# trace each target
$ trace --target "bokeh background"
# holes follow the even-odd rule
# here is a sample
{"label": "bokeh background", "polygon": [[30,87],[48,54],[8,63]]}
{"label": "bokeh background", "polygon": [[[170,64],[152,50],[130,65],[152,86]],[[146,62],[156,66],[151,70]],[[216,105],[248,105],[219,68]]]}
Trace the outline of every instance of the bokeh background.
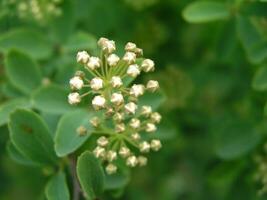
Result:
{"label": "bokeh background", "polygon": [[[108,199],[147,200],[218,200],[250,200],[265,199],[264,194],[260,195],[266,173],[264,144],[266,140],[267,127],[264,109],[267,97],[266,93],[267,85],[267,7],[264,1],[227,0],[217,1],[230,12],[225,16],[214,17],[213,7],[196,8],[189,14],[184,10],[195,1],[188,0],[46,0],[0,0],[0,110],[0,200],[30,200],[43,199],[43,189],[47,179],[46,171],[17,164],[7,154],[5,147],[9,138],[7,126],[3,121],[3,107],[10,101],[23,95],[10,82],[5,72],[5,53],[11,49],[18,49],[29,55],[42,67],[43,84],[52,83],[68,88],[68,81],[75,71],[75,55],[78,50],[87,49],[93,54],[96,48],[96,41],[100,36],[115,40],[120,50],[127,41],[135,42],[144,51],[144,55],[154,60],[156,64],[156,73],[141,76],[140,82],[151,78],[159,80],[162,91],[166,94],[166,99],[160,110],[163,116],[163,122],[160,129],[164,148],[158,153],[150,155],[148,167],[133,170],[130,183],[123,192]],[[43,114],[53,130],[56,125],[58,118]],[[212,14],[201,21],[202,15],[206,16],[207,12]]]}

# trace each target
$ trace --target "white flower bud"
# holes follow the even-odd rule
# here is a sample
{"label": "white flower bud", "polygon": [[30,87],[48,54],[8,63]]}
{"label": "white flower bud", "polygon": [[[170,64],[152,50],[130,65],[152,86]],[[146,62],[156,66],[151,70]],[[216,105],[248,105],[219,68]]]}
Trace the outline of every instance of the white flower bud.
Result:
{"label": "white flower bud", "polygon": [[135,43],[129,42],[125,45],[125,51],[135,51],[135,50],[137,47]]}
{"label": "white flower bud", "polygon": [[139,48],[136,48],[134,52],[136,53],[136,56],[143,56],[143,50]]}
{"label": "white flower bud", "polygon": [[122,104],[124,101],[123,95],[119,93],[113,93],[111,96],[111,100],[110,100],[113,104],[118,105]]}
{"label": "white flower bud", "polygon": [[121,86],[122,86],[123,83],[122,82],[121,78],[118,76],[113,76],[111,79],[111,83],[112,87],[117,88]]}
{"label": "white flower bud", "polygon": [[95,78],[93,78],[90,82],[90,87],[94,90],[98,90],[103,88],[103,80],[101,78],[97,77]]}
{"label": "white flower bud", "polygon": [[99,158],[104,158],[105,156],[105,149],[101,147],[97,146],[94,150],[93,152],[96,157]]}
{"label": "white flower bud", "polygon": [[120,121],[124,120],[124,114],[122,113],[115,113],[113,117],[113,120],[117,122],[122,122]]}
{"label": "white flower bud", "polygon": [[130,124],[130,128],[131,126],[134,130],[135,129],[139,128],[141,123],[139,119],[135,118],[132,118],[130,121],[129,126]]}
{"label": "white flower bud", "polygon": [[127,166],[134,167],[138,164],[138,160],[137,160],[136,156],[131,156],[127,158],[126,163]]}
{"label": "white flower bud", "polygon": [[68,96],[68,101],[70,105],[71,103],[71,105],[80,103],[81,99],[80,95],[78,95],[80,94],[76,92],[74,93],[70,93]]}
{"label": "white flower bud", "polygon": [[127,70],[127,75],[132,76],[130,77],[135,77],[139,75],[140,73],[140,72],[139,68],[137,64],[132,64],[134,65],[130,65]]}
{"label": "white flower bud", "polygon": [[148,153],[150,150],[150,144],[147,142],[145,141],[139,144],[139,148],[142,153]]}
{"label": "white flower bud", "polygon": [[110,54],[111,53],[116,50],[115,42],[113,40],[109,40],[106,38],[101,37],[98,41],[98,45],[102,48],[103,51],[105,51]]}
{"label": "white flower bud", "polygon": [[111,108],[107,108],[107,110],[105,114],[107,117],[111,117],[112,116],[114,112],[113,108],[109,107]]}
{"label": "white flower bud", "polygon": [[147,59],[143,60],[143,61],[141,65],[142,70],[146,72],[149,72],[154,71],[155,67],[154,66],[154,61],[153,61],[150,59]]}
{"label": "white flower bud", "polygon": [[87,129],[83,126],[79,126],[76,130],[76,131],[80,136],[84,136],[87,132]]}
{"label": "white flower bud", "polygon": [[117,152],[113,151],[114,150],[109,150],[106,155],[107,160],[110,162],[111,162],[117,159]]}
{"label": "white flower bud", "polygon": [[107,165],[105,169],[107,174],[109,175],[113,174],[117,172],[117,166],[113,164],[112,165],[111,163]]}
{"label": "white flower bud", "polygon": [[106,40],[108,41],[104,41],[103,44],[102,49],[105,51],[110,54],[111,53],[115,51],[116,49],[115,42],[112,40]]}
{"label": "white flower bud", "polygon": [[139,84],[135,84],[131,87],[130,91],[130,95],[131,95],[137,98],[138,97],[144,94],[145,87],[143,86],[145,85]]}
{"label": "white flower bud", "polygon": [[157,151],[162,147],[162,145],[160,141],[161,140],[157,140],[155,139],[151,141],[150,145],[152,150]]}
{"label": "white flower bud", "polygon": [[85,64],[87,63],[90,57],[88,53],[85,51],[79,51],[77,54],[76,59],[78,63]]}
{"label": "white flower bud", "polygon": [[137,160],[138,159],[139,166],[145,166],[147,163],[147,158],[143,156],[138,156]]}
{"label": "white flower bud", "polygon": [[136,54],[132,52],[126,52],[124,56],[123,55],[123,60],[127,62],[129,64],[131,64],[135,62],[136,58]]}
{"label": "white flower bud", "polygon": [[152,113],[152,107],[150,106],[142,106],[141,111],[141,115],[148,116]]}
{"label": "white flower bud", "polygon": [[131,102],[130,102],[124,106],[125,109],[128,114],[135,114],[137,107],[137,105],[135,103]]}
{"label": "white flower bud", "polygon": [[109,143],[107,138],[104,136],[102,136],[98,138],[97,143],[98,145],[103,147],[107,145],[109,144],[107,143]]}
{"label": "white flower bud", "polygon": [[82,89],[82,88],[84,84],[83,80],[78,76],[74,76],[76,77],[71,78],[69,82],[71,89],[75,90],[79,90]]}
{"label": "white flower bud", "polygon": [[92,70],[96,70],[95,69],[100,67],[100,59],[97,57],[90,57],[89,61],[87,63],[87,67]]}
{"label": "white flower bud", "polygon": [[92,101],[92,103],[93,107],[97,110],[105,107],[106,100],[105,99],[105,98],[99,95],[97,96],[95,96]]}
{"label": "white flower bud", "polygon": [[125,158],[129,156],[130,154],[130,149],[126,147],[121,147],[119,151],[119,155],[123,158]]}
{"label": "white flower bud", "polygon": [[97,44],[102,48],[105,42],[109,40],[108,39],[103,37],[102,37],[98,40]]}
{"label": "white flower bud", "polygon": [[112,67],[117,65],[120,59],[116,54],[112,54],[108,56],[107,61],[110,67],[111,65]]}
{"label": "white flower bud", "polygon": [[100,121],[98,117],[92,117],[94,118],[90,119],[90,123],[95,127],[98,127],[100,123]]}
{"label": "white flower bud", "polygon": [[119,133],[126,131],[125,130],[125,125],[122,123],[118,124],[116,124],[115,129],[116,132]]}
{"label": "white flower bud", "polygon": [[138,133],[134,133],[131,135],[132,139],[133,139],[137,141],[138,140],[141,138],[139,134]]}
{"label": "white flower bud", "polygon": [[153,122],[158,123],[160,122],[162,117],[161,116],[158,112],[155,112],[151,114],[151,118]]}
{"label": "white flower bud", "polygon": [[146,89],[152,92],[154,92],[159,88],[159,84],[158,81],[152,80],[148,81],[148,82],[146,86]]}
{"label": "white flower bud", "polygon": [[151,123],[147,123],[146,126],[146,132],[153,132],[157,130],[156,126],[154,125],[156,124]]}

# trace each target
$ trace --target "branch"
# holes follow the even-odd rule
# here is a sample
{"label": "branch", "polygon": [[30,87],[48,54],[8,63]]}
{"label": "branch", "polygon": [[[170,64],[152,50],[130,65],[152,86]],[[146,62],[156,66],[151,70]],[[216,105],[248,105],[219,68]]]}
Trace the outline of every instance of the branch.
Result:
{"label": "branch", "polygon": [[80,195],[81,189],[77,178],[76,169],[76,161],[74,157],[71,157],[70,160],[70,168],[73,181],[73,198],[71,199],[75,200],[79,200],[80,199]]}

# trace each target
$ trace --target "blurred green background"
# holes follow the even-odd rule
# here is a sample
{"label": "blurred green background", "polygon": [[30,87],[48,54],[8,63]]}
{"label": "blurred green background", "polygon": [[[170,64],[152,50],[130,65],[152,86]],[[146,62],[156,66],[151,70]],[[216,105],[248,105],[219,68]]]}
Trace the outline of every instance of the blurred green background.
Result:
{"label": "blurred green background", "polygon": [[[141,76],[140,82],[151,78],[159,80],[161,87],[167,98],[160,110],[163,116],[161,131],[164,148],[157,154],[150,155],[148,167],[133,170],[130,182],[123,193],[115,195],[118,199],[137,200],[219,200],[223,199],[232,200],[250,200],[265,199],[264,195],[257,195],[263,186],[262,181],[267,174],[263,145],[266,140],[267,127],[264,109],[267,97],[267,5],[264,1],[236,0],[213,1],[197,4],[204,1],[178,0],[34,0],[0,0],[0,106],[0,144],[0,200],[34,200],[42,198],[44,185],[47,179],[45,171],[17,164],[8,157],[5,147],[9,137],[3,109],[6,104],[24,95],[12,83],[5,71],[5,55],[11,49],[16,49],[28,55],[42,68],[43,85],[50,82],[68,89],[68,81],[75,71],[76,51],[86,49],[93,54],[96,48],[96,41],[100,36],[115,40],[120,50],[127,41],[135,42],[144,51],[144,55],[154,60],[156,64],[156,73]],[[47,114],[43,111],[42,115],[52,129],[56,126],[58,115]],[[31,79],[30,73],[25,79]]]}

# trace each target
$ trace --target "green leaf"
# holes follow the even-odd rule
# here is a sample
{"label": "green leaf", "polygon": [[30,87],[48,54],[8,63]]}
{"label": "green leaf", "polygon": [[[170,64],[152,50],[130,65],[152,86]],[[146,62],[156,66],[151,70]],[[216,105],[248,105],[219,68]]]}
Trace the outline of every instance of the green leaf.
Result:
{"label": "green leaf", "polygon": [[247,55],[250,62],[254,64],[258,64],[262,62],[266,57],[267,59],[267,43],[263,37],[259,32],[257,29],[248,18],[242,17],[241,16],[237,18],[237,27],[238,35]]}
{"label": "green leaf", "polygon": [[221,20],[226,19],[230,17],[230,13],[228,9],[225,4],[226,3],[221,2],[205,1],[197,1],[190,4],[184,9],[182,13],[183,17],[187,22],[194,23],[202,23],[209,22],[217,20]]}
{"label": "green leaf", "polygon": [[18,89],[14,86],[8,81],[6,81],[6,82],[2,84],[1,91],[5,97],[12,98],[24,97],[25,95]]}
{"label": "green leaf", "polygon": [[7,146],[7,152],[10,158],[14,161],[20,164],[24,165],[35,166],[39,164],[35,163],[28,158],[20,152],[19,151],[10,141],[8,141]]}
{"label": "green leaf", "polygon": [[[0,36],[0,51],[5,52],[5,53],[11,49],[16,49],[27,54],[28,54],[34,58],[38,59],[42,59],[46,58],[50,56],[52,51],[52,46],[41,33],[35,30],[21,29],[13,29],[12,31],[5,33]],[[21,66],[22,70],[24,67]],[[31,76],[26,76],[29,77]]]}
{"label": "green leaf", "polygon": [[265,17],[267,16],[267,3],[265,2],[266,3],[258,2],[244,2],[241,8],[241,13],[246,16],[250,16]]}
{"label": "green leaf", "polygon": [[[62,157],[68,155],[68,154],[73,152],[79,148],[90,136],[93,129],[93,128],[89,122],[90,119],[92,115],[86,111],[84,110],[75,110],[77,111],[70,112],[64,115],[60,120],[58,124],[58,125],[55,138],[55,149],[58,156]],[[79,126],[84,126],[87,130],[86,134],[82,136],[77,133],[77,128],[81,127]]]}
{"label": "green leaf", "polygon": [[67,184],[66,178],[64,173],[60,171],[60,172],[52,177],[48,183],[45,189],[45,192],[47,200],[68,200],[70,199],[70,195],[69,190]]}
{"label": "green leaf", "polygon": [[113,190],[125,187],[129,182],[130,180],[130,175],[128,171],[124,170],[125,171],[118,171],[117,173],[110,175],[105,175],[105,190]]}
{"label": "green leaf", "polygon": [[77,51],[84,50],[96,50],[97,48],[97,42],[96,38],[92,35],[85,32],[80,32],[82,31],[75,33],[68,41],[66,45],[63,47],[65,51],[69,52],[73,52],[77,53]]}
{"label": "green leaf", "polygon": [[53,142],[47,126],[46,125],[39,115],[31,111],[20,109],[18,109],[10,115],[9,129],[11,141],[22,154],[26,156],[33,161],[37,163],[45,165],[48,164],[55,164],[57,159],[54,150],[53,146]]}
{"label": "green leaf", "polygon": [[75,108],[68,103],[68,101],[67,97],[69,92],[61,87],[56,85],[49,85],[39,88],[33,95],[33,106],[37,109],[38,109],[47,113],[56,114],[63,114],[70,111],[74,110]]}
{"label": "green leaf", "polygon": [[39,67],[30,57],[23,53],[13,50],[12,50],[7,54],[6,61],[6,65],[5,67],[7,76],[12,84],[21,91],[26,94],[30,94],[30,93],[41,85],[42,75]]}
{"label": "green leaf", "polygon": [[77,175],[82,188],[85,194],[86,199],[92,200],[94,199],[102,193],[104,189],[104,174],[103,170],[99,161],[91,152],[87,151],[85,152],[79,156],[77,164]]}
{"label": "green leaf", "polygon": [[260,91],[262,91],[267,90],[267,66],[263,66],[259,68],[255,74],[253,78],[252,85],[253,89]]}
{"label": "green leaf", "polygon": [[60,8],[62,9],[62,15],[55,17],[57,18],[52,18],[52,19],[49,24],[51,26],[50,29],[50,30],[53,34],[56,40],[62,43],[65,43],[68,38],[69,38],[73,31],[75,24],[74,8],[73,1],[69,0],[64,0],[62,3]]}
{"label": "green leaf", "polygon": [[162,104],[163,104],[166,98],[162,91],[156,91],[158,92],[150,93],[152,92],[147,92],[142,96],[139,98],[139,102],[138,105],[140,106],[147,105],[151,106],[153,110],[157,110],[160,106]]}
{"label": "green leaf", "polygon": [[0,127],[8,122],[9,115],[18,108],[27,108],[31,107],[31,105],[30,101],[26,98],[18,98],[16,99],[10,100],[4,103],[0,106]]}
{"label": "green leaf", "polygon": [[239,121],[233,120],[235,121],[230,121],[225,123],[222,128],[217,128],[216,153],[220,158],[227,159],[227,160],[234,159],[238,158],[246,154],[251,150],[260,142],[261,136],[261,132],[253,128],[253,125],[247,122]]}

